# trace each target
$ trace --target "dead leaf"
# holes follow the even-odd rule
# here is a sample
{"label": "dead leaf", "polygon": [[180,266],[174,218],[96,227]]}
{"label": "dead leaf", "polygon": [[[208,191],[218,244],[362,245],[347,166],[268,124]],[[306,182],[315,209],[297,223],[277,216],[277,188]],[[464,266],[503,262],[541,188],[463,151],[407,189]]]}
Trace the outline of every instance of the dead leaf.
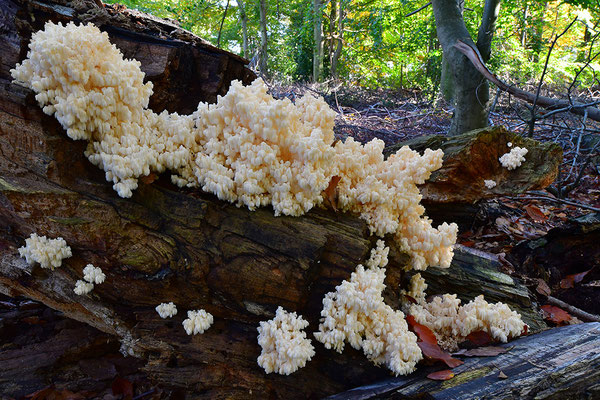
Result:
{"label": "dead leaf", "polygon": [[445,352],[436,344],[421,341],[416,343],[420,348],[424,356],[437,361],[443,361],[448,367],[453,368],[460,365],[464,363],[464,362],[458,359],[452,357],[449,353]]}
{"label": "dead leaf", "polygon": [[528,335],[528,326],[529,325],[525,324],[522,331],[520,336],[524,336]]}
{"label": "dead leaf", "polygon": [[413,297],[406,294],[403,294],[403,295],[409,302],[413,304],[417,304],[416,298],[415,300]]}
{"label": "dead leaf", "polygon": [[456,375],[450,370],[440,370],[442,371],[437,371],[429,374],[428,373],[427,378],[434,380],[439,380],[443,381],[448,380],[454,377]]}
{"label": "dead leaf", "polygon": [[112,391],[114,395],[122,394],[123,399],[133,399],[133,387],[132,383],[128,380],[117,376],[112,383]]}
{"label": "dead leaf", "polygon": [[475,241],[471,240],[466,241],[459,243],[462,244],[464,246],[469,247],[473,247],[475,245]]}
{"label": "dead leaf", "polygon": [[329,202],[329,204],[333,209],[333,210],[337,212],[337,197],[338,193],[337,190],[337,186],[342,177],[335,175],[330,180],[328,187],[323,191],[325,199]]}
{"label": "dead leaf", "polygon": [[586,275],[595,268],[591,268],[591,269],[580,273],[569,275],[564,278],[560,281],[560,287],[564,289],[571,288],[573,288],[575,284],[581,282]]}
{"label": "dead leaf", "polygon": [[466,336],[466,340],[470,342],[475,346],[485,346],[491,343],[493,343],[493,339],[492,338],[487,332],[483,331],[479,331],[471,332],[470,334]]}
{"label": "dead leaf", "polygon": [[536,206],[531,204],[527,204],[524,208],[530,218],[537,222],[542,222],[546,220],[547,220],[547,216]]}
{"label": "dead leaf", "polygon": [[417,323],[413,315],[407,315],[406,320],[410,329],[415,333],[416,333],[420,340],[428,343],[438,345],[437,339],[435,335],[431,330],[431,329],[424,325]]}
{"label": "dead leaf", "polygon": [[148,185],[155,181],[159,177],[153,172],[152,171],[149,175],[143,176],[139,178],[141,182],[147,185]]}
{"label": "dead leaf", "polygon": [[539,278],[537,278],[538,286],[537,284],[536,291],[540,294],[541,294],[545,296],[549,296],[551,294],[551,290],[547,283],[543,279]]}
{"label": "dead leaf", "polygon": [[558,307],[550,305],[545,305],[541,307],[544,314],[544,318],[558,325],[562,325],[567,323],[571,319],[571,315],[565,311]]}
{"label": "dead leaf", "polygon": [[87,397],[81,394],[74,393],[66,389],[58,389],[53,385],[47,387],[25,396],[26,398],[30,398],[32,400],[83,400]]}
{"label": "dead leaf", "polygon": [[498,375],[498,378],[501,379],[506,379],[509,377],[501,371],[500,371]]}
{"label": "dead leaf", "polygon": [[496,346],[487,346],[466,350],[468,349],[462,349],[457,352],[453,353],[454,356],[459,355],[469,357],[485,357],[496,356],[504,353],[508,351],[505,348]]}

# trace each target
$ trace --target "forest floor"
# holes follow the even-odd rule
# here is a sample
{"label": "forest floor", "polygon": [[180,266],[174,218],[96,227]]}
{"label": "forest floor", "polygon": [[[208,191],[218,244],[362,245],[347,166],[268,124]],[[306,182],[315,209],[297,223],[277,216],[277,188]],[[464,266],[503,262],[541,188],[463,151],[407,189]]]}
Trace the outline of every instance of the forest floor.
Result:
{"label": "forest floor", "polygon": [[[600,268],[561,270],[563,280],[546,283],[540,274],[521,270],[503,257],[521,244],[544,236],[553,229],[564,227],[576,218],[596,212],[600,207],[600,124],[582,120],[570,115],[561,115],[536,126],[534,138],[541,141],[554,141],[561,145],[565,154],[562,168],[564,180],[562,187],[577,181],[573,188],[562,199],[546,190],[526,193],[518,196],[497,198],[482,202],[481,207],[492,206],[501,213],[459,232],[458,243],[496,255],[506,263],[506,271],[524,280],[539,297],[541,304],[549,294],[570,300],[570,304],[582,304],[585,312],[599,313],[600,308],[596,301],[600,288]],[[81,323],[70,320],[41,304],[25,299],[0,296],[0,363],[20,354],[27,355],[61,344],[66,346],[74,341],[67,355],[47,351],[46,367],[51,368],[60,364],[62,377],[45,382],[31,382],[32,387],[44,388],[30,393],[26,398],[36,400],[47,398],[62,399],[83,399],[94,393],[94,398],[115,399],[123,398],[146,399],[182,398],[183,394],[152,385],[133,358],[119,355],[117,341]],[[442,134],[449,128],[452,111],[448,105],[423,99],[419,92],[339,88],[336,93],[305,85],[282,86],[273,85],[270,92],[276,97],[294,99],[308,91],[322,95],[337,113],[335,130],[337,137],[341,139],[351,136],[363,143],[376,137],[389,145],[421,135]],[[522,132],[527,127],[519,115],[525,111],[517,105],[500,101],[491,115],[493,125],[503,124],[513,131]],[[84,346],[74,344],[78,341],[72,332],[85,331],[90,342]],[[562,288],[564,279],[576,281],[576,288]],[[84,376],[96,376],[96,379],[83,379]],[[132,382],[135,382],[135,397]]]}

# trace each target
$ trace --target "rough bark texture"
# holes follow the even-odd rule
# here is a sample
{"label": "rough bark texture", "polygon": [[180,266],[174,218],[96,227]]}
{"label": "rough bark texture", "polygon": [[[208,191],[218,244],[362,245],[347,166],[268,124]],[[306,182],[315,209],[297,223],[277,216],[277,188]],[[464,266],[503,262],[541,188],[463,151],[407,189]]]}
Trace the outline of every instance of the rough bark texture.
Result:
{"label": "rough bark texture", "polygon": [[[552,329],[539,334],[521,338],[503,346],[510,349],[505,353],[495,357],[472,358],[465,360],[465,364],[452,369],[456,376],[448,381],[433,381],[425,377],[428,373],[445,368],[440,366],[419,372],[407,377],[392,378],[384,381],[329,397],[329,399],[359,400],[366,399],[444,399],[465,400],[478,398],[493,399],[591,399],[600,397],[600,323],[588,323]],[[499,377],[501,371],[507,377],[503,379]]]}
{"label": "rough bark texture", "polygon": [[[386,154],[390,154],[407,144],[411,149],[422,152],[427,148],[444,150],[444,160],[442,168],[432,173],[431,178],[421,188],[424,203],[437,204],[458,203],[473,203],[479,200],[504,195],[512,195],[535,189],[543,189],[554,181],[558,172],[558,166],[562,159],[562,151],[559,145],[551,143],[541,143],[508,131],[500,126],[476,130],[454,137],[447,137],[440,135],[426,136],[403,142],[386,148]],[[526,161],[519,167],[510,171],[501,165],[499,158],[511,149],[507,145],[510,141],[513,146],[525,147],[529,150],[525,157]],[[498,185],[492,189],[487,189],[484,184],[485,179],[495,181]]]}
{"label": "rough bark texture", "polygon": [[[256,328],[261,320],[271,319],[278,305],[304,315],[310,323],[309,331],[317,329],[323,296],[351,274],[357,264],[365,260],[376,239],[369,236],[366,224],[355,216],[316,210],[301,218],[275,217],[269,208],[253,212],[224,203],[205,193],[178,189],[164,177],[151,184],[141,184],[131,199],[120,199],[105,180],[103,172],[91,165],[83,155],[86,143],[69,140],[55,119],[42,113],[30,91],[12,83],[8,71],[25,56],[30,32],[43,26],[44,20],[86,20],[87,16],[111,33],[111,38],[129,56],[141,60],[143,69],[154,71],[155,93],[151,100],[152,108],[186,112],[189,103],[174,101],[182,95],[192,99],[214,99],[235,78],[251,79],[242,59],[219,50],[173,27],[173,33],[181,36],[156,39],[145,27],[151,25],[164,34],[164,24],[85,2],[71,8],[53,4],[2,1],[0,41],[3,56],[0,67],[0,273],[0,292],[36,299],[68,316],[116,337],[123,351],[140,359],[145,373],[155,382],[183,389],[197,397],[222,398],[321,397],[389,376],[387,370],[371,365],[361,353],[347,348],[342,356],[316,343],[316,355],[307,367],[290,376],[268,375],[255,363],[260,352]],[[51,237],[64,237],[74,254],[53,272],[26,264],[16,251],[32,232]],[[385,298],[393,306],[398,305],[398,287],[407,258],[392,245]],[[73,288],[87,262],[104,269],[108,279],[87,296],[75,296]],[[202,308],[214,315],[215,323],[204,335],[187,336],[181,325],[187,311]],[[171,320],[160,319],[154,308],[158,303],[172,301],[179,306],[179,313]]]}
{"label": "rough bark texture", "polygon": [[23,299],[10,299],[0,296],[0,374],[0,397],[4,399],[13,398],[20,398],[37,391],[51,384],[76,392],[84,391],[86,398],[92,398],[109,388],[114,378],[118,375],[131,381],[143,381],[145,377],[137,371],[144,362],[131,356],[125,357],[119,353],[119,343],[116,337],[101,332],[83,323],[67,319],[58,312],[32,301]]}

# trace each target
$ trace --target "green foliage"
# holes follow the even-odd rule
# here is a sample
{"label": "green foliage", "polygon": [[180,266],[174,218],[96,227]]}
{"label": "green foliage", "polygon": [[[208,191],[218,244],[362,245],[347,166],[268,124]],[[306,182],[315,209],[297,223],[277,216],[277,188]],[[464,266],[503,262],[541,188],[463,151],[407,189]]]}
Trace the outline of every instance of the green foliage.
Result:
{"label": "green foliage", "polygon": [[[339,67],[340,77],[349,83],[369,87],[416,88],[433,95],[438,91],[441,67],[441,49],[437,40],[432,10],[430,6],[410,16],[406,15],[424,5],[427,0],[323,0],[324,60],[325,79],[331,74],[330,58],[335,47],[337,19],[331,21],[332,7],[343,1],[344,15],[343,47]],[[552,40],[577,16],[578,21],[553,49],[548,68],[546,83],[558,87],[568,85],[579,69],[584,66],[590,54],[596,54],[600,49],[594,38],[600,18],[600,8],[597,0],[544,1],[540,0],[503,0],[492,47],[492,56],[488,64],[491,70],[509,82],[519,84],[536,83],[540,76]],[[268,0],[268,65],[276,79],[294,81],[311,79],[313,51],[313,0]],[[123,0],[124,5],[165,18],[175,19],[183,27],[216,44],[227,0]],[[242,33],[239,10],[236,0],[230,0],[221,34],[220,47],[242,54]],[[260,43],[258,0],[245,0],[250,57],[255,56]],[[464,19],[470,34],[476,39],[485,0],[465,0]],[[593,68],[600,60],[599,56],[579,77],[581,86],[588,87],[594,84]]]}

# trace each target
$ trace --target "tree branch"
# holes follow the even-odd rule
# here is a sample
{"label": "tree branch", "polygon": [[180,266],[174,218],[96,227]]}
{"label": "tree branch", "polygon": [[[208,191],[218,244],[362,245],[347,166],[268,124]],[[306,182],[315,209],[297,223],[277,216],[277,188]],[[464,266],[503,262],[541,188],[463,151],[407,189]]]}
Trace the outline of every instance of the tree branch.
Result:
{"label": "tree branch", "polygon": [[[511,86],[502,81],[487,68],[478,50],[472,46],[458,39],[453,46],[468,58],[474,66],[483,76],[502,90],[511,94],[520,99],[533,104],[536,98],[536,94],[524,91],[524,90]],[[537,97],[537,106],[551,110],[563,108],[567,111],[581,116],[585,115],[585,109],[589,118],[596,121],[600,121],[600,109],[588,105],[577,102],[570,103],[566,100],[559,100],[543,96]]]}
{"label": "tree branch", "polygon": [[433,3],[429,2],[428,3],[417,9],[405,15],[404,18],[409,17],[419,12],[428,7]]}

